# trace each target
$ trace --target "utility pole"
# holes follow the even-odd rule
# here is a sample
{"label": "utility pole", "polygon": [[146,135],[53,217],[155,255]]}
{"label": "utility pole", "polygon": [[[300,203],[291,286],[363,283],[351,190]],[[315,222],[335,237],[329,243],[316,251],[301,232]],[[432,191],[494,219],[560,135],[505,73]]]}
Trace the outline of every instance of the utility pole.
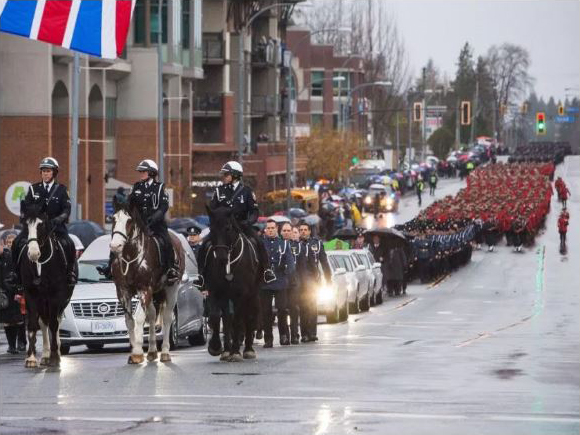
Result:
{"label": "utility pole", "polygon": [[494,146],[497,146],[496,135],[497,137],[496,130],[496,116],[497,116],[496,112],[497,110],[495,98],[494,99],[493,104],[492,123],[492,130],[493,134],[492,143]]}
{"label": "utility pole", "polygon": [[162,46],[162,30],[163,26],[162,13],[163,0],[158,0],[158,39],[157,43],[158,67],[158,144],[159,160],[158,164],[159,170],[159,178],[161,182],[164,182],[164,135],[163,98],[163,69]]}
{"label": "utility pole", "polygon": [[427,115],[426,98],[426,68],[424,67],[422,71],[423,75],[423,91],[422,108],[423,112],[422,121],[422,151],[421,160],[424,161],[426,156],[426,119]]}
{"label": "utility pole", "polygon": [[479,92],[479,83],[477,79],[476,81],[476,86],[474,104],[473,102],[473,107],[471,123],[470,144],[472,145],[474,142],[475,136],[474,138],[475,132],[475,123],[477,115],[478,100]]}
{"label": "utility pole", "polygon": [[70,187],[71,213],[70,220],[74,221],[78,219],[78,190],[77,186],[78,176],[78,160],[79,128],[79,87],[80,65],[80,54],[75,50],[73,60],[72,83],[72,134],[71,153],[69,165],[70,174],[69,189]]}
{"label": "utility pole", "polygon": [[456,96],[455,109],[455,115],[456,113],[455,122],[455,150],[458,151],[460,147],[460,105],[459,100]]}
{"label": "utility pole", "polygon": [[397,171],[401,170],[400,169],[400,144],[399,123],[399,111],[397,108],[396,117],[396,145]]}
{"label": "utility pole", "polygon": [[242,25],[239,31],[239,40],[238,55],[239,59],[238,82],[238,105],[237,128],[238,150],[238,160],[241,164],[243,158],[244,138],[244,122],[245,100],[245,56],[244,51],[246,26]]}
{"label": "utility pole", "polygon": [[412,110],[411,106],[409,102],[409,96],[407,92],[407,96],[408,114],[408,155],[409,171],[411,168],[411,163],[412,143]]}
{"label": "utility pole", "polygon": [[286,197],[287,209],[290,210],[291,200],[291,195],[292,179],[293,177],[291,161],[293,161],[292,130],[293,125],[292,108],[292,68],[291,66],[292,54],[288,49],[289,64],[287,74],[287,102],[286,139],[287,143],[286,158],[287,159],[286,166]]}

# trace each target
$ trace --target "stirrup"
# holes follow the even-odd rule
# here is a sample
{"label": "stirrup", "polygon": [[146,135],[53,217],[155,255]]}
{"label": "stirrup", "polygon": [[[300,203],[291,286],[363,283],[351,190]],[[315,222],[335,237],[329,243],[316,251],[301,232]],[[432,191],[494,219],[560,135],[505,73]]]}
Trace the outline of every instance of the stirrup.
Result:
{"label": "stirrup", "polygon": [[[269,283],[275,281],[277,278],[273,270],[271,269],[266,269],[265,271],[264,269],[263,278],[265,283]],[[269,280],[268,276],[272,277]]]}
{"label": "stirrup", "polygon": [[197,274],[193,275],[193,285],[196,287],[201,288],[199,289],[203,288],[205,283],[204,278],[202,274]]}

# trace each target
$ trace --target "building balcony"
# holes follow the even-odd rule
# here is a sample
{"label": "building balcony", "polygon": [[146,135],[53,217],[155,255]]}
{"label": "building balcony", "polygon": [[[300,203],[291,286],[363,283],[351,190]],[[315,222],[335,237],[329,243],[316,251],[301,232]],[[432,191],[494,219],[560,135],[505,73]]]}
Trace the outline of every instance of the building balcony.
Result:
{"label": "building balcony", "polygon": [[217,39],[214,37],[203,37],[203,60],[204,64],[211,64],[218,65],[224,63],[224,43],[221,39]]}
{"label": "building balcony", "polygon": [[253,67],[265,67],[274,66],[276,63],[276,46],[272,43],[264,43],[260,42],[252,46],[251,61]]}
{"label": "building balcony", "polygon": [[280,108],[280,100],[273,95],[253,95],[251,102],[251,112],[252,116],[256,116],[260,117],[265,116],[275,116],[279,112]]}
{"label": "building balcony", "polygon": [[194,97],[193,102],[193,112],[195,117],[221,117],[222,113],[223,105],[223,96],[220,94],[213,94],[207,93]]}

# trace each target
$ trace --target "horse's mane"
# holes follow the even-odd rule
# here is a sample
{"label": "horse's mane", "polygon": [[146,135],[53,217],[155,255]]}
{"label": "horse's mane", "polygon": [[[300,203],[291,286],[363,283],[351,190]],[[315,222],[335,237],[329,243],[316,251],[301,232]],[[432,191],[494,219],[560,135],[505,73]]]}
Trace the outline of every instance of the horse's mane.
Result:
{"label": "horse's mane", "polygon": [[147,233],[147,226],[142,218],[137,206],[133,201],[129,201],[126,203],[122,203],[118,202],[114,202],[115,212],[123,211],[129,215],[134,222],[136,226],[141,233]]}
{"label": "horse's mane", "polygon": [[46,205],[42,202],[35,202],[27,203],[23,201],[21,204],[22,213],[25,221],[32,220],[36,219],[41,217],[45,212]]}
{"label": "horse's mane", "polygon": [[208,214],[210,219],[210,229],[218,229],[216,226],[217,222],[215,221],[221,222],[229,220],[236,231],[237,232],[241,232],[241,229],[237,221],[234,217],[231,208],[227,207],[217,207],[212,209],[207,207]]}

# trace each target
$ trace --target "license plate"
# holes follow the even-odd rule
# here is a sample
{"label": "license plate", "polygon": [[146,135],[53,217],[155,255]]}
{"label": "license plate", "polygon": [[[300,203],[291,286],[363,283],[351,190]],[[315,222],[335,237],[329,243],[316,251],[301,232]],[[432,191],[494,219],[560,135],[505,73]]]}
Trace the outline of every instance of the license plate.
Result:
{"label": "license plate", "polygon": [[115,323],[110,321],[93,321],[91,326],[92,332],[93,333],[98,333],[115,332]]}

